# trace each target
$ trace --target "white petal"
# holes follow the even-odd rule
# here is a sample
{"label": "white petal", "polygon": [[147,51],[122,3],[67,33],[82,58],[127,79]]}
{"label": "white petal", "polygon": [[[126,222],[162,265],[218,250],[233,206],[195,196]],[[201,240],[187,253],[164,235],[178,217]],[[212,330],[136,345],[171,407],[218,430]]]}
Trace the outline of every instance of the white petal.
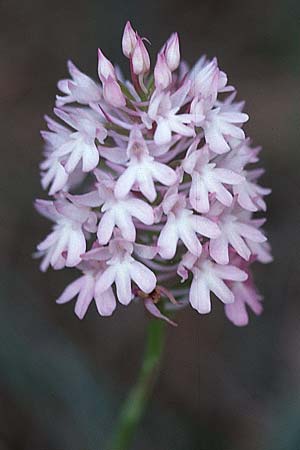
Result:
{"label": "white petal", "polygon": [[58,239],[56,243],[53,247],[53,251],[51,255],[51,259],[50,262],[53,268],[62,256],[62,252],[65,250],[68,243],[69,235],[68,237],[68,232],[65,230],[61,230],[60,232],[58,231],[57,233]]}
{"label": "white petal", "polygon": [[230,265],[215,265],[214,270],[217,275],[218,276],[226,280],[236,281],[240,281],[241,282],[247,280],[248,276],[247,273],[240,269],[234,266]]}
{"label": "white petal", "polygon": [[115,281],[116,285],[117,296],[120,303],[124,305],[128,305],[133,297],[131,287],[131,280],[128,268],[129,267],[125,266],[119,265],[118,269],[116,272],[116,277]]}
{"label": "white petal", "polygon": [[95,299],[97,308],[98,311],[101,316],[110,316],[114,311],[116,307],[116,301],[115,296],[111,288],[98,295],[95,295]]}
{"label": "white petal", "polygon": [[198,277],[193,279],[191,286],[189,295],[189,299],[191,306],[195,309],[201,314],[208,314],[211,310],[210,292],[208,287],[205,282],[201,277],[201,275]]}
{"label": "white petal", "polygon": [[110,288],[110,286],[114,283],[116,275],[116,270],[117,272],[116,266],[109,266],[100,276],[97,280],[95,286],[95,295],[98,296]]}
{"label": "white petal", "polygon": [[208,218],[197,215],[193,215],[193,217],[191,218],[193,225],[194,230],[204,236],[214,239],[220,236],[221,232],[217,224]]}
{"label": "white petal", "polygon": [[81,229],[79,230],[70,232],[68,245],[67,250],[66,266],[68,267],[72,267],[76,265],[81,261],[81,257],[79,256],[84,253],[85,253],[86,247],[86,242],[84,234],[82,230]]}
{"label": "white petal", "polygon": [[138,179],[139,187],[143,195],[151,202],[155,200],[157,195],[154,183],[150,172],[144,170],[138,174]]}
{"label": "white petal", "polygon": [[214,192],[216,193],[216,197],[218,201],[219,201],[224,205],[229,207],[232,203],[233,198],[230,192],[220,183],[216,183]]}
{"label": "white petal", "polygon": [[71,173],[74,171],[80,160],[81,159],[80,142],[78,142],[74,141],[72,151],[64,167],[65,167],[66,172],[70,174]]}
{"label": "white petal", "polygon": [[153,170],[152,173],[154,178],[164,185],[169,186],[173,185],[176,181],[177,180],[177,176],[174,170],[164,164],[156,162],[154,162],[152,166],[153,166]]}
{"label": "white petal", "polygon": [[227,233],[228,235],[228,240],[231,245],[241,257],[248,261],[250,257],[251,253],[250,249],[248,247],[245,242],[237,232],[231,231]]}
{"label": "white petal", "polygon": [[[224,303],[233,303],[234,299],[234,296],[232,292],[225,283],[221,279],[216,276],[211,276],[209,279],[209,287],[212,292]],[[222,266],[225,267],[227,266]]]}
{"label": "white petal", "polygon": [[214,174],[215,174],[217,179],[223,183],[234,185],[238,184],[244,181],[244,177],[228,169],[217,168],[214,170]]}
{"label": "white petal", "polygon": [[128,167],[119,178],[115,186],[115,190],[114,191],[116,197],[121,199],[122,198],[123,198],[128,194],[136,180],[136,168],[134,167]]}
{"label": "white petal", "polygon": [[129,241],[134,242],[136,237],[136,230],[134,224],[130,215],[127,211],[122,208],[118,209],[120,210],[116,210],[115,215],[116,224],[119,228],[124,238],[125,239]]}
{"label": "white petal", "polygon": [[88,172],[92,170],[98,165],[99,161],[99,153],[97,148],[94,143],[90,144],[91,145],[85,144],[85,145],[82,150],[82,168],[83,172]]}
{"label": "white petal", "polygon": [[148,225],[152,225],[154,221],[154,217],[153,210],[150,205],[143,201],[142,200],[133,198],[134,199],[129,199],[127,202],[127,208],[131,215],[135,217],[141,221],[143,223]]}
{"label": "white petal", "polygon": [[171,141],[171,130],[167,120],[164,119],[160,119],[157,124],[157,127],[155,131],[154,138],[156,144],[158,145],[162,145],[167,143]]}
{"label": "white petal", "polygon": [[100,220],[98,227],[97,233],[97,237],[100,244],[104,245],[107,244],[110,239],[112,235],[115,224],[115,216],[113,211],[111,210],[110,210],[105,212]]}
{"label": "white petal", "polygon": [[220,132],[217,127],[211,126],[205,128],[204,133],[205,131],[205,138],[211,150],[215,152],[216,153],[220,154],[228,152],[231,149],[221,133]]}
{"label": "white petal", "polygon": [[169,218],[166,224],[160,233],[157,244],[159,253],[163,258],[167,259],[171,259],[175,256],[177,245],[178,239],[178,235],[176,226]]}
{"label": "white petal", "polygon": [[103,202],[100,198],[98,191],[92,191],[85,194],[77,195],[70,195],[69,199],[70,198],[72,202],[77,203],[80,205],[91,207],[96,207],[100,206]]}
{"label": "white petal", "polygon": [[85,276],[85,281],[79,294],[75,307],[75,313],[78,317],[79,319],[83,319],[84,316],[93,298],[94,292],[94,281],[93,277],[89,276]]}
{"label": "white petal", "polygon": [[203,213],[207,213],[209,210],[209,204],[208,191],[199,174],[194,174],[193,176],[192,183],[189,195],[189,197],[191,204],[196,211]]}
{"label": "white petal", "polygon": [[180,226],[178,230],[179,237],[180,237],[184,244],[191,253],[197,256],[201,256],[202,247],[198,238],[195,232],[191,227],[187,226]]}
{"label": "white petal", "polygon": [[211,257],[219,264],[228,264],[229,260],[228,242],[226,237],[222,234],[219,238],[210,240],[209,249]]}
{"label": "white petal", "polygon": [[242,236],[246,238],[255,242],[261,243],[266,241],[267,239],[263,234],[261,231],[254,227],[253,226],[242,223],[238,223],[238,230]]}
{"label": "white petal", "polygon": [[132,261],[129,268],[132,280],[136,283],[141,290],[146,293],[150,293],[155,289],[156,283],[156,278],[152,271],[147,267],[143,264],[137,261]]}

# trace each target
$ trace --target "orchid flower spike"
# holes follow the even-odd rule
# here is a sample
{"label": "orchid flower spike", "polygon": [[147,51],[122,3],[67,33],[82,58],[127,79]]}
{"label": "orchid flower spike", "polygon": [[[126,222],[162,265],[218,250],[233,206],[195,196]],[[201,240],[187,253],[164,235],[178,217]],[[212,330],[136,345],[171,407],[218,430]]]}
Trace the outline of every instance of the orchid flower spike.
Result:
{"label": "orchid flower spike", "polygon": [[127,306],[133,301],[139,302],[156,318],[175,325],[168,315],[168,307],[175,310],[189,304],[201,315],[211,312],[216,297],[224,306],[226,317],[237,326],[247,325],[249,318],[248,309],[258,316],[262,311],[262,299],[254,284],[252,269],[253,263],[269,263],[272,258],[262,215],[267,211],[266,197],[271,191],[258,183],[264,169],[258,167],[260,147],[254,147],[242,128],[249,116],[243,112],[244,103],[235,101],[236,92],[214,58],[201,57],[192,68],[181,61],[178,33],[173,33],[155,57],[152,74],[150,58],[144,41],[128,20],[125,26],[122,41],[123,54],[129,61],[131,79],[126,81],[120,70],[98,49],[98,79],[94,80],[79,70],[72,62],[68,62],[70,77],[59,81],[54,120],[46,115],[47,130],[41,132],[45,143],[44,158],[40,165],[42,186],[50,195],[50,200],[37,200],[35,204],[37,211],[52,222],[52,230],[37,247],[36,256],[42,259],[41,270],[75,268],[79,274],[56,300],[61,304],[74,300],[75,314],[82,320],[93,301],[100,316],[110,316],[120,305]]}

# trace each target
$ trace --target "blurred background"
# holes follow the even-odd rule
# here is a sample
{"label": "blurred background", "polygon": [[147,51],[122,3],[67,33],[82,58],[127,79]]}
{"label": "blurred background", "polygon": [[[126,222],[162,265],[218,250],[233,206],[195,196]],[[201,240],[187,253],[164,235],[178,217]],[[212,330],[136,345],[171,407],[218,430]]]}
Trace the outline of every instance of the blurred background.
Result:
{"label": "blurred background", "polygon": [[144,341],[147,318],[141,306],[133,305],[126,310],[120,306],[113,319],[101,319],[93,306],[81,323],[73,313],[73,304],[57,306],[54,300],[73,276],[71,271],[39,273],[38,262],[30,259],[35,246],[48,231],[50,225],[33,210],[32,203],[35,197],[46,197],[40,188],[38,165],[42,157],[42,142],[38,131],[44,128],[43,114],[52,112],[57,80],[66,76],[66,61],[69,57],[85,72],[96,78],[96,52],[98,45],[114,61],[126,65],[125,58],[121,58],[120,41],[124,24],[128,18],[139,32],[152,40],[152,55],[174,30],[180,33],[182,52],[190,64],[205,52],[209,57],[216,56],[245,103],[251,119],[246,128],[254,142],[263,146],[262,159],[267,171],[262,182],[274,190],[268,200],[268,230],[275,258],[273,265],[256,267],[255,279],[265,299],[265,312],[261,318],[252,317],[248,328],[235,328],[225,317],[220,302],[214,302],[213,314],[201,318],[191,307],[178,315],[178,329],[169,328],[163,364],[150,406],[135,440],[133,450],[300,450],[300,165],[300,50],[300,4],[298,0],[223,0],[162,0],[158,1],[70,0],[0,0],[0,119],[1,141],[0,188],[0,262],[0,450],[102,450],[111,431],[120,405],[136,376]]}

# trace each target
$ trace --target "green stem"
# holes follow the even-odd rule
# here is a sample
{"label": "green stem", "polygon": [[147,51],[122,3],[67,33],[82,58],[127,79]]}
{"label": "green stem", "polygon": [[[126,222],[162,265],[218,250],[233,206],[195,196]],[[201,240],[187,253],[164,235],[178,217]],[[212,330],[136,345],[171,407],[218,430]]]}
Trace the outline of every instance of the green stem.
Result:
{"label": "green stem", "polygon": [[154,383],[162,353],[163,353],[165,324],[162,320],[152,319],[148,324],[147,341],[142,366],[136,383],[130,392],[122,408],[113,439],[108,450],[128,450],[131,444],[137,427],[141,419],[143,414]]}

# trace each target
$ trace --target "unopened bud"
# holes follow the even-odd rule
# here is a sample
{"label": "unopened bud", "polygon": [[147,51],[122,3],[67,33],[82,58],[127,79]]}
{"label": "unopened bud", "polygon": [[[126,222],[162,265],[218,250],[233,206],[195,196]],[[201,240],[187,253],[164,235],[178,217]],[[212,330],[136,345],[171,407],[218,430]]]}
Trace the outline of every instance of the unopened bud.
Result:
{"label": "unopened bud", "polygon": [[150,58],[142,39],[138,36],[137,38],[137,42],[132,55],[132,62],[133,72],[137,75],[143,74],[149,71],[150,67]]}
{"label": "unopened bud", "polygon": [[136,34],[133,29],[129,20],[127,22],[124,29],[122,40],[122,46],[123,54],[129,59],[132,55],[137,42],[137,39]]}
{"label": "unopened bud", "polygon": [[167,42],[165,51],[166,61],[169,68],[172,72],[178,68],[180,61],[179,39],[177,33],[173,33]]}
{"label": "unopened bud", "polygon": [[115,72],[114,68],[112,64],[105,56],[99,48],[98,50],[98,73],[99,77],[102,82],[102,83],[110,77],[114,79],[116,78],[115,76]]}
{"label": "unopened bud", "polygon": [[172,80],[172,75],[170,70],[167,64],[166,59],[164,53],[159,53],[157,57],[157,61],[155,66],[154,71],[155,86],[158,88],[163,89],[167,88],[170,84]]}

